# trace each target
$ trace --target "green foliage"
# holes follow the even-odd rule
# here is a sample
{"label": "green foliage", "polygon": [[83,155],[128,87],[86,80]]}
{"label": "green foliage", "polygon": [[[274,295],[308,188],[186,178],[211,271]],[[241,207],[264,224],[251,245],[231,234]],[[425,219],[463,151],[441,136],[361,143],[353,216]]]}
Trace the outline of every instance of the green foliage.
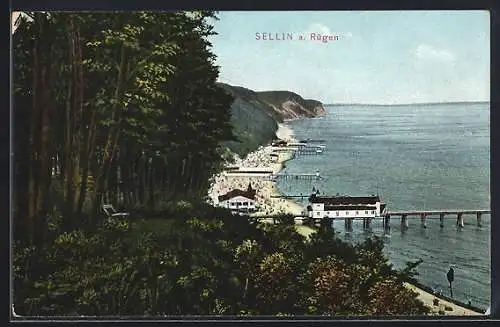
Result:
{"label": "green foliage", "polygon": [[[191,12],[63,13],[32,13],[32,21],[25,21],[13,35],[16,175],[15,214],[15,243],[13,255],[14,307],[18,315],[243,315],[266,314],[285,316],[298,313],[334,315],[426,312],[414,295],[402,289],[401,280],[415,275],[416,262],[399,272],[393,270],[382,253],[383,244],[378,238],[352,247],[337,239],[328,228],[323,228],[308,242],[295,231],[292,216],[282,216],[278,225],[263,226],[202,202],[212,175],[220,170],[228,155],[226,148],[239,137],[246,143],[244,151],[250,150],[262,141],[273,138],[279,116],[268,104],[256,103],[247,89],[234,89],[244,100],[239,110],[230,109],[235,93],[216,83],[219,71],[207,37],[215,33],[208,21],[216,15],[210,11]],[[104,202],[126,207],[131,218],[106,217],[97,211]],[[252,120],[263,125],[232,126],[232,113],[241,122]],[[388,304],[390,297],[398,299],[401,304]],[[257,114],[250,116],[255,104],[259,109]]]}
{"label": "green foliage", "polygon": [[26,243],[43,242],[45,225],[42,220],[55,208],[64,215],[63,228],[68,231],[79,225],[82,212],[94,215],[103,203],[112,202],[116,206],[156,208],[159,203],[174,199],[199,198],[207,191],[211,176],[220,169],[223,161],[220,151],[221,143],[234,140],[231,122],[231,97],[216,84],[219,72],[208,39],[214,33],[208,19],[216,17],[212,11],[200,11],[193,14],[183,12],[63,13],[33,13],[33,21],[24,21],[13,36],[14,52],[13,78],[14,90],[16,172],[16,238]]}
{"label": "green foliage", "polygon": [[329,233],[319,231],[309,243],[296,232],[293,225],[253,225],[247,220],[205,204],[184,202],[181,206],[162,218],[148,219],[137,217],[131,221],[114,218],[107,219],[93,229],[76,229],[69,232],[60,231],[42,248],[16,245],[14,249],[14,291],[16,313],[23,315],[201,315],[251,315],[258,314],[286,316],[299,314],[330,315],[351,315],[424,314],[427,309],[416,299],[416,295],[404,287],[400,280],[403,276],[412,275],[417,263],[409,263],[408,267],[400,271],[393,270],[382,253],[383,244],[379,238],[369,239],[355,247],[341,241]]}
{"label": "green foliage", "polygon": [[369,293],[371,314],[376,315],[390,316],[399,315],[415,315],[429,313],[430,309],[424,306],[423,303],[416,299],[417,294],[406,287],[394,277],[390,277],[379,281],[378,281],[370,287]]}

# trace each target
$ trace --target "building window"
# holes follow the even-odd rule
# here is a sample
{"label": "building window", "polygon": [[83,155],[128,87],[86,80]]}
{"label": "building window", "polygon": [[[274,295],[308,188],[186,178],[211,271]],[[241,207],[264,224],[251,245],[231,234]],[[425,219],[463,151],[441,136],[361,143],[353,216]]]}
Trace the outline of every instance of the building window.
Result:
{"label": "building window", "polygon": [[359,211],[356,211],[356,215],[359,215]]}
{"label": "building window", "polygon": [[242,205],[242,202],[237,202],[237,205],[240,206]]}
{"label": "building window", "polygon": [[346,211],[346,215],[349,215],[349,211]]}
{"label": "building window", "polygon": [[243,202],[244,207],[245,206],[248,206],[248,202]]}
{"label": "building window", "polygon": [[375,214],[375,211],[374,210],[370,213]]}
{"label": "building window", "polygon": [[368,214],[368,211],[365,211],[365,214]]}
{"label": "building window", "polygon": [[336,214],[336,216],[339,216],[339,211],[337,211]]}
{"label": "building window", "polygon": [[320,214],[320,212],[317,212],[317,216],[321,215]]}

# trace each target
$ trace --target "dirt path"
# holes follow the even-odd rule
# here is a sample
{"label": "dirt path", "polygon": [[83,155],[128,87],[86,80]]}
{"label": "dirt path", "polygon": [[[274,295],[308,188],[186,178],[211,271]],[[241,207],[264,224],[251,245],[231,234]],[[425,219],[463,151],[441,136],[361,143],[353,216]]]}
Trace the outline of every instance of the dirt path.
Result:
{"label": "dirt path", "polygon": [[[427,306],[431,308],[433,315],[442,315],[465,316],[480,316],[484,314],[482,314],[442,299],[438,298],[432,294],[425,291],[409,283],[405,283],[405,286],[419,294],[418,298]],[[434,305],[434,301],[436,298],[438,301],[438,305]]]}

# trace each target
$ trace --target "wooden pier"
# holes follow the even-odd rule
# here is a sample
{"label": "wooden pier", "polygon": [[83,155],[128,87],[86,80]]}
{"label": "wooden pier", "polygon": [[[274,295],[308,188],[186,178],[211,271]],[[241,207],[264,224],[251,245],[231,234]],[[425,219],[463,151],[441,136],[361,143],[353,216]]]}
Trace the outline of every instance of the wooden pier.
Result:
{"label": "wooden pier", "polygon": [[312,174],[310,173],[295,174],[283,173],[278,173],[271,176],[272,179],[280,179],[291,180],[318,180],[323,179],[319,172],[317,172]]}
{"label": "wooden pier", "polygon": [[460,228],[464,228],[464,215],[476,215],[476,223],[478,227],[481,227],[482,225],[481,219],[483,214],[491,214],[491,210],[483,209],[476,210],[458,209],[451,209],[447,210],[419,210],[386,212],[384,215],[385,222],[386,220],[388,225],[392,216],[401,216],[401,227],[405,230],[409,228],[409,224],[408,219],[409,216],[415,216],[420,217],[420,223],[422,228],[427,228],[427,219],[438,216],[440,221],[440,227],[444,229],[444,220],[446,216],[453,216],[449,218],[453,218],[456,217],[456,226]]}
{"label": "wooden pier", "polygon": [[286,152],[290,152],[295,155],[295,154],[302,155],[321,155],[325,152],[325,148],[321,146],[292,146],[294,147],[289,147],[277,148],[273,149],[273,153]]}
{"label": "wooden pier", "polygon": [[298,142],[303,143],[321,143],[323,144],[327,142],[324,140],[320,140],[308,139],[304,139],[306,140],[301,140]]}
{"label": "wooden pier", "polygon": [[[450,209],[452,210],[420,210],[387,212],[383,215],[379,217],[367,217],[335,218],[331,217],[319,218],[309,218],[306,214],[296,215],[287,215],[311,221],[315,224],[320,224],[324,220],[329,220],[331,226],[335,221],[344,220],[344,225],[345,231],[352,231],[354,220],[363,220],[363,229],[369,229],[373,220],[381,220],[386,233],[390,230],[390,225],[391,217],[398,216],[401,218],[401,230],[406,231],[409,227],[409,217],[413,217],[420,220],[420,226],[423,228],[427,228],[427,219],[440,219],[440,228],[444,228],[444,218],[455,219],[457,228],[464,228],[464,215],[475,215],[477,227],[482,227],[481,218],[483,214],[491,214],[491,210],[484,209],[474,210]],[[277,220],[283,215],[260,215],[251,217],[255,219],[272,219],[276,224]],[[288,197],[306,197],[293,195]]]}
{"label": "wooden pier", "polygon": [[324,153],[324,149],[320,148],[314,148],[306,147],[302,147],[295,151],[298,155],[321,155]]}

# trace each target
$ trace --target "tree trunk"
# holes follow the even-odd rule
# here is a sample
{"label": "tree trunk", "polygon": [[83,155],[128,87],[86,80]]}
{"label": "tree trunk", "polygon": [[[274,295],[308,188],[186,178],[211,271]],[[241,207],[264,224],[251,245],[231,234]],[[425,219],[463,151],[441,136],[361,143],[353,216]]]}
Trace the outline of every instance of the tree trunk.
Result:
{"label": "tree trunk", "polygon": [[23,237],[28,244],[33,244],[34,230],[34,223],[36,211],[36,202],[38,186],[36,182],[37,178],[38,155],[37,142],[38,138],[37,133],[39,117],[38,104],[38,93],[39,57],[39,44],[40,40],[35,36],[33,51],[32,86],[32,105],[30,129],[29,145],[27,150],[31,155],[30,156],[27,203],[28,208],[24,226],[26,235]]}
{"label": "tree trunk", "polygon": [[100,197],[104,190],[104,182],[107,177],[106,175],[109,169],[110,162],[114,156],[116,149],[120,132],[120,128],[122,117],[122,108],[120,108],[120,104],[123,94],[124,83],[126,76],[125,68],[127,59],[126,56],[125,48],[122,44],[120,56],[120,62],[118,72],[117,83],[114,96],[115,104],[113,107],[112,120],[114,124],[111,128],[106,141],[103,153],[103,158],[102,163],[98,170],[96,178],[96,188],[94,192],[93,199],[94,211],[98,211]]}
{"label": "tree trunk", "polygon": [[155,197],[154,199],[155,191],[155,178],[154,171],[155,173],[154,166],[154,161],[152,160],[149,166],[149,206],[151,210],[154,210],[155,208]]}
{"label": "tree trunk", "polygon": [[42,71],[42,84],[49,86],[42,91],[41,116],[41,146],[39,158],[40,163],[39,180],[39,189],[37,193],[36,216],[37,216],[35,224],[36,229],[35,238],[36,244],[40,246],[42,245],[45,239],[48,226],[46,224],[47,216],[49,209],[48,199],[49,200],[51,177],[51,155],[49,154],[50,144],[50,126],[49,113],[50,107],[48,91],[49,92],[51,83],[47,79],[47,75],[49,75],[45,67]]}

